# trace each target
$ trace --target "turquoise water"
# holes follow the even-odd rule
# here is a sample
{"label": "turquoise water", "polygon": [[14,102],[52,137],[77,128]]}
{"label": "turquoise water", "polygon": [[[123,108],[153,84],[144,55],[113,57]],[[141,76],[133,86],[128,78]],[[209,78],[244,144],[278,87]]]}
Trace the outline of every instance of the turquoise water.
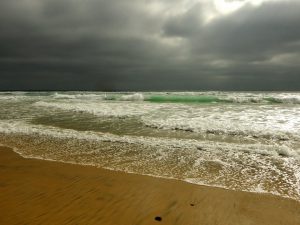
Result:
{"label": "turquoise water", "polygon": [[194,183],[245,191],[265,192],[300,200],[300,93],[294,92],[287,93],[281,92],[143,92],[138,93],[120,92],[116,93],[94,92],[1,92],[0,97],[0,144],[11,146],[22,156],[82,164],[87,164],[105,168],[133,173],[177,179]]}

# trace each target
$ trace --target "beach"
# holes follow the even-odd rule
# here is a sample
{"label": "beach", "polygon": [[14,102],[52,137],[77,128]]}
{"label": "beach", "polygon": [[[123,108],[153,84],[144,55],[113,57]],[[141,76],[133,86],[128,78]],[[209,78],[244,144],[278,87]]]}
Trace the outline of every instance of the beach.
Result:
{"label": "beach", "polygon": [[252,225],[275,224],[295,225],[300,224],[300,203],[294,200],[271,195],[236,191],[192,184],[180,181],[125,173],[92,167],[49,161],[23,158],[8,148],[0,147],[0,168],[1,172],[0,185],[0,224],[106,224],[177,224]]}
{"label": "beach", "polygon": [[117,171],[184,181],[194,184],[225,188],[231,190],[248,192],[267,193],[300,201],[300,93],[296,92],[135,92],[53,92],[0,92],[0,144],[14,148],[15,152],[27,158],[33,158],[85,165]]}
{"label": "beach", "polygon": [[192,225],[300,225],[300,30],[300,0],[200,0],[168,1],[156,0],[134,1],[129,0],[117,1],[30,0],[24,1],[0,0],[0,140],[0,225],[143,225],[147,224]]}

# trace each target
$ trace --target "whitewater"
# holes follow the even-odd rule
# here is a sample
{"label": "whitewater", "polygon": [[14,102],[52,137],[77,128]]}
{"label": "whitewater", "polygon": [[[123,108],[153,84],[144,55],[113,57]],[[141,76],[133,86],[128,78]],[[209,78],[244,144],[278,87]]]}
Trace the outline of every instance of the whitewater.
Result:
{"label": "whitewater", "polygon": [[11,147],[23,157],[50,160],[87,165],[126,172],[181,180],[192,183],[219,187],[235,190],[267,193],[300,200],[300,92],[216,92],[209,92],[41,92],[0,92],[0,144]]}

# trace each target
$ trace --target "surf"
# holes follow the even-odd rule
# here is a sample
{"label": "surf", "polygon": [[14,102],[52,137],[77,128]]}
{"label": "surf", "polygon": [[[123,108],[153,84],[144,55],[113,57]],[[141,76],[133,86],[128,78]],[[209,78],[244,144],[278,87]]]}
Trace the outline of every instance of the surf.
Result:
{"label": "surf", "polygon": [[202,96],[188,96],[170,95],[165,96],[159,95],[153,95],[145,99],[146,101],[153,102],[161,103],[165,102],[182,103],[211,103],[224,102],[228,102],[230,101],[219,99],[218,97],[206,95]]}

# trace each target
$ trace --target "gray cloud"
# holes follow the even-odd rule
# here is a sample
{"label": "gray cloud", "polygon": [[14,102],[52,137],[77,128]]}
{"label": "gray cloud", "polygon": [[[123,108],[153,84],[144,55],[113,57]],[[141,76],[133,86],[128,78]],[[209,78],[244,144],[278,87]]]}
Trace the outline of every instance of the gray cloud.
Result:
{"label": "gray cloud", "polygon": [[1,0],[0,5],[0,89],[70,89],[109,90],[179,90],[195,89],[252,90],[256,89],[273,90],[299,90],[300,86],[299,66],[300,46],[300,3],[293,1],[266,2],[259,6],[245,5],[240,9],[232,13],[218,16],[207,22],[207,15],[217,12],[210,0],[191,4],[183,8],[179,1],[139,0],[108,1],[100,0],[77,1],[73,0],[23,0]]}

